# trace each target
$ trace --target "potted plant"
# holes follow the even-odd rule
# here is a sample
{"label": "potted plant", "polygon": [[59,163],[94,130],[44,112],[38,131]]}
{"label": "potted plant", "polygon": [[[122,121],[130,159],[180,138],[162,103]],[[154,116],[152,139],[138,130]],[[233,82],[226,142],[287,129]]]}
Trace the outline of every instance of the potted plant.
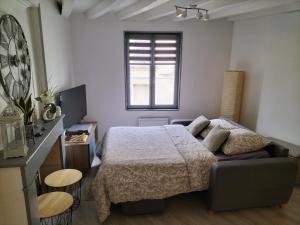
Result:
{"label": "potted plant", "polygon": [[21,97],[18,99],[14,100],[14,104],[23,112],[25,129],[27,138],[33,138],[33,126],[32,117],[34,110],[34,109],[31,98],[31,93],[27,99],[25,99],[22,97]]}

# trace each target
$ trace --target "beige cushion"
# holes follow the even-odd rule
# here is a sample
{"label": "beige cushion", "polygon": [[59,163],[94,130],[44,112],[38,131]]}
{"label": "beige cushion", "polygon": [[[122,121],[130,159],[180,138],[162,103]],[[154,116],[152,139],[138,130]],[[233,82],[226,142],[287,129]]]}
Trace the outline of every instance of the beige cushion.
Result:
{"label": "beige cushion", "polygon": [[239,128],[235,126],[229,122],[223,119],[212,119],[209,125],[201,132],[201,135],[204,139],[207,136],[211,129],[218,125],[222,128],[226,130],[238,129],[236,128]]}
{"label": "beige cushion", "polygon": [[263,148],[268,145],[271,141],[267,139],[260,135],[259,135],[252,131],[246,129],[238,128],[239,129],[234,129],[230,130],[230,134],[227,140],[222,147],[222,151],[227,155],[231,155],[238,154],[255,151],[259,150]]}
{"label": "beige cushion", "polygon": [[197,117],[192,123],[187,126],[187,129],[191,134],[195,136],[199,133],[208,125],[209,125],[210,121],[204,116],[202,115],[198,117]]}
{"label": "beige cushion", "polygon": [[203,141],[202,144],[207,147],[209,151],[213,152],[217,151],[227,138],[230,134],[230,131],[222,128],[218,125],[211,129],[211,130]]}

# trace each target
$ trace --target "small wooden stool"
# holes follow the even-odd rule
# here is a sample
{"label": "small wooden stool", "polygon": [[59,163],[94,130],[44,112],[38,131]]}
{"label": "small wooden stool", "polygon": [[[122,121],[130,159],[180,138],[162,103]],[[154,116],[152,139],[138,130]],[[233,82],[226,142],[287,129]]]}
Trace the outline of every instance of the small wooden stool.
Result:
{"label": "small wooden stool", "polygon": [[75,209],[79,207],[81,198],[81,185],[82,175],[81,171],[74,169],[64,169],[53,172],[46,177],[44,181],[47,186],[47,190],[54,191],[63,191],[71,194],[74,198],[73,209]]}
{"label": "small wooden stool", "polygon": [[40,215],[40,224],[45,225],[71,225],[72,223],[72,211],[73,199],[72,195],[69,194],[64,192],[49,192],[51,193],[46,193],[39,196],[38,197],[38,207]]}

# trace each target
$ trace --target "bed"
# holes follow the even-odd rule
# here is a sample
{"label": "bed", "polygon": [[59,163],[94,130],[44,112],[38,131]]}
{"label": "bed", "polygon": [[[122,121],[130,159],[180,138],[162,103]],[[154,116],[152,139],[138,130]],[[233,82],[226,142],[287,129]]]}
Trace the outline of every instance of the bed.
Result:
{"label": "bed", "polygon": [[97,214],[101,223],[109,216],[111,203],[119,203],[137,201],[147,199],[162,199],[182,193],[205,190],[209,185],[210,170],[213,163],[217,161],[216,157],[209,151],[181,125],[164,125],[166,126],[148,127],[112,127],[106,134],[103,140],[102,153],[102,163],[96,176],[92,186],[97,208]]}

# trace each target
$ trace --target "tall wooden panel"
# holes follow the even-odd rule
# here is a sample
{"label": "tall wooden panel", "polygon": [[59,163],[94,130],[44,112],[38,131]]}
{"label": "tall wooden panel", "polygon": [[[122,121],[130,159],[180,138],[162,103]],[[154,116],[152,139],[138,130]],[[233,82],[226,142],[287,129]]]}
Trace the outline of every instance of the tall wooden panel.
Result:
{"label": "tall wooden panel", "polygon": [[240,117],[240,113],[242,101],[243,90],[244,76],[245,76],[243,71],[226,71],[224,75],[223,90],[222,94],[221,109],[220,116],[226,118],[230,119],[236,122],[239,122]]}

